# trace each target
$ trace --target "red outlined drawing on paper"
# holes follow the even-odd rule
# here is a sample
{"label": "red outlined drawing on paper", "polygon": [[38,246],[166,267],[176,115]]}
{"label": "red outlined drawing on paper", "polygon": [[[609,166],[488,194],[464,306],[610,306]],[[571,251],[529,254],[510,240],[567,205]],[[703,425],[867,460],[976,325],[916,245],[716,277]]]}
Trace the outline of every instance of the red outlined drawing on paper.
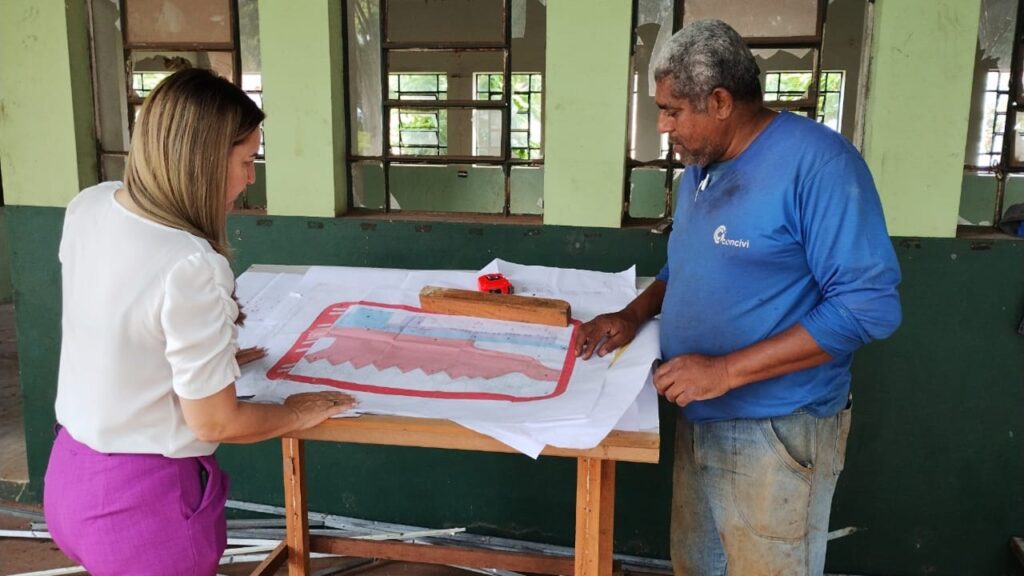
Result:
{"label": "red outlined drawing on paper", "polygon": [[[575,363],[574,342],[580,321],[573,320],[569,328],[555,328],[441,315],[406,306],[369,302],[343,302],[328,306],[300,336],[285,355],[267,372],[267,378],[331,386],[342,390],[427,398],[475,400],[534,401],[556,397],[565,393]],[[371,377],[355,378],[368,366],[374,372],[397,368],[401,376],[392,375],[385,381]],[[490,329],[475,331],[464,324],[475,321],[489,323]],[[495,386],[495,382],[512,379],[525,385]],[[414,370],[422,370],[422,375],[403,376]],[[401,386],[404,378],[411,386]]]}

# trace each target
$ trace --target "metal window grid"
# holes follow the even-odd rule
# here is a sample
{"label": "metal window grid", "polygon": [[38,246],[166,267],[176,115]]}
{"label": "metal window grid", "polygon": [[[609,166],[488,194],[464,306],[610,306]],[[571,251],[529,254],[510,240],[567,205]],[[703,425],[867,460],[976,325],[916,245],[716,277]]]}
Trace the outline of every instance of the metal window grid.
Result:
{"label": "metal window grid", "polygon": [[[447,153],[446,137],[447,127],[447,111],[435,108],[429,109],[391,108],[391,132],[388,137],[391,153],[397,156],[412,155],[422,155],[441,156]],[[388,98],[392,100],[431,100],[438,101],[447,100],[447,75],[442,73],[416,72],[414,73],[390,73],[389,78],[389,87]],[[433,90],[418,90],[402,84],[412,84],[410,77],[433,78]],[[422,143],[422,135],[433,136],[433,143]],[[427,120],[427,126],[416,126],[416,120]]]}
{"label": "metal window grid", "polygon": [[[810,86],[813,75],[812,71],[774,71],[766,72],[763,93],[764,101],[769,102],[791,102],[804,100]],[[820,72],[814,117],[818,123],[826,124],[834,118],[826,116],[827,103],[835,102],[838,115],[834,119],[838,128],[841,115],[843,76],[843,71],[833,70]],[[794,89],[784,89],[785,80],[789,78],[797,78],[800,88]],[[833,79],[840,87],[833,90],[828,87]],[[807,113],[803,108],[797,108],[796,112]]]}
{"label": "metal window grid", "polygon": [[231,42],[226,44],[221,42],[162,43],[156,44],[133,42],[130,38],[128,11],[129,0],[119,0],[120,15],[125,68],[128,72],[126,79],[127,98],[129,111],[128,118],[129,134],[133,128],[137,109],[142,103],[145,96],[134,91],[135,73],[132,62],[132,53],[136,50],[155,50],[163,52],[231,52],[233,76],[230,80],[240,88],[242,79],[238,1],[230,0],[229,4],[231,35]]}
{"label": "metal window grid", "polygon": [[[814,66],[811,72],[814,80],[820,78],[821,51],[825,18],[828,3],[824,0],[817,0],[817,11],[816,34],[811,36],[744,38],[751,49],[797,49],[802,48],[812,50]],[[629,220],[629,192],[633,169],[645,167],[659,167],[665,170],[665,216],[655,226],[655,230],[662,231],[671,226],[673,182],[675,172],[685,167],[673,157],[669,146],[663,158],[651,161],[640,161],[633,158],[627,144],[626,168],[623,186],[625,191],[622,214],[624,220]],[[817,106],[819,102],[817,90],[820,81],[812,81],[804,99],[779,102],[764,102],[767,107],[800,110],[807,115],[813,117],[817,115]],[[673,33],[679,30],[684,19],[686,0],[673,0]],[[633,0],[631,52],[637,43],[637,26],[639,7],[639,0]],[[633,117],[631,110],[628,118]]]}
{"label": "metal window grid", "polygon": [[[1006,182],[1009,174],[1024,173],[1024,159],[1018,159],[1018,152],[1016,148],[1016,135],[1020,133],[1011,127],[1017,126],[1017,118],[1024,105],[1024,27],[1024,0],[1017,0],[1016,17],[1008,82],[1009,90],[1003,102],[1004,106],[999,106],[1000,90],[1004,77],[1000,75],[995,95],[997,99],[996,112],[991,120],[993,134],[988,153],[978,154],[988,159],[989,164],[980,166],[965,165],[965,169],[994,173],[996,183],[995,197],[993,209],[992,228],[998,229],[1004,210]],[[996,141],[996,130],[1000,125],[1004,128],[998,135],[1000,141]],[[1012,137],[1005,137],[1008,126]]]}
{"label": "metal window grid", "polygon": [[984,92],[983,99],[985,106],[985,117],[983,121],[983,130],[981,146],[978,156],[977,167],[983,170],[996,168],[1000,165],[1002,154],[1002,142],[1005,132],[1007,112],[1010,94],[1010,71],[991,70],[986,73],[986,88]]}
{"label": "metal window grid", "polygon": [[[383,138],[391,134],[391,110],[396,108],[407,109],[496,109],[502,112],[502,154],[498,156],[400,155],[392,153],[390,145],[383,145],[381,156],[367,156],[352,154],[356,147],[354,131],[349,131],[350,140],[348,148],[347,167],[350,172],[357,161],[381,161],[383,175],[384,213],[391,212],[390,169],[392,164],[429,164],[436,165],[469,164],[502,166],[504,181],[504,197],[501,215],[511,216],[511,172],[513,166],[541,166],[542,160],[519,160],[512,157],[510,143],[511,98],[505,90],[500,101],[465,100],[417,101],[382,98],[381,133]],[[503,57],[503,70],[504,86],[511,86],[512,0],[502,0],[502,40],[497,42],[440,42],[436,41],[406,42],[391,41],[388,34],[388,0],[379,0],[379,24],[381,75],[381,95],[389,95],[389,53],[397,51],[414,51],[422,53],[454,52],[458,53],[485,52],[501,52]],[[350,74],[344,76],[345,102],[351,102]],[[353,205],[354,197],[352,178],[347,178],[347,194],[349,205]],[[342,3],[343,21],[348,23],[348,1]],[[346,49],[346,70],[352,70],[350,51]],[[345,45],[349,46],[348,29],[345,25]]]}
{"label": "metal window grid", "polygon": [[[535,141],[532,128],[531,117],[535,111],[540,112],[540,101],[542,94],[541,84],[543,80],[541,73],[512,74],[513,117],[509,127],[512,155],[520,159],[538,159],[542,157],[542,148],[539,136]],[[474,84],[476,91],[475,96],[477,100],[499,100],[503,99],[504,75],[496,73],[477,73],[475,77]],[[515,107],[515,96],[520,96],[525,102],[525,107]],[[524,128],[514,128],[516,117],[523,119]],[[517,81],[525,81],[526,89],[516,89]],[[516,145],[517,139],[526,145]],[[493,88],[497,82],[498,89]]]}

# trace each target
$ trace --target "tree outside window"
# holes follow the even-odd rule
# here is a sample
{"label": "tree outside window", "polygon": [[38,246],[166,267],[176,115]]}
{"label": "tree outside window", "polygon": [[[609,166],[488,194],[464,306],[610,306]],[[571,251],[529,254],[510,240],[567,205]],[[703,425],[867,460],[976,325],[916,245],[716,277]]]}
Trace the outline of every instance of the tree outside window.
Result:
{"label": "tree outside window", "polygon": [[[803,100],[806,96],[812,80],[812,73],[808,71],[774,71],[765,73],[764,92],[764,102],[782,102]],[[823,71],[820,76],[816,120],[839,132],[844,82],[844,75],[842,71]],[[793,112],[798,114],[807,115],[799,111]]]}
{"label": "tree outside window", "polygon": [[[511,100],[510,145],[513,157],[522,160],[543,158],[542,141],[542,75],[538,73],[511,74],[512,91]],[[474,149],[476,154],[498,156],[501,152],[501,112],[494,110],[478,110],[474,115]],[[504,77],[499,73],[475,73],[475,100],[502,100]]]}
{"label": "tree outside window", "polygon": [[[447,154],[447,110],[435,109],[405,109],[395,108],[390,110],[390,139],[391,153],[397,155],[426,155],[437,156]],[[389,99],[400,100],[447,100],[447,75],[438,73],[426,73],[404,74],[389,74]]]}

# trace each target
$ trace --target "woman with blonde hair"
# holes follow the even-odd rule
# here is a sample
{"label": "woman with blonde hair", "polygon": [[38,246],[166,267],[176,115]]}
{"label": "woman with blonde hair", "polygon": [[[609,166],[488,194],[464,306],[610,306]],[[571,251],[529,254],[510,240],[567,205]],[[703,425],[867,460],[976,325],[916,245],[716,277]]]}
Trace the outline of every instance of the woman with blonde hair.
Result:
{"label": "woman with blonde hair", "polygon": [[234,381],[239,374],[237,326],[243,317],[234,298],[224,215],[244,188],[252,181],[263,113],[238,87],[206,70],[190,69],[169,75],[146,99],[135,126],[123,182],[106,182],[82,191],[67,207],[60,249],[63,287],[62,344],[56,404],[58,431],[45,478],[44,505],[48,527],[61,550],[95,575],[132,573],[142,575],[213,574],[227,542],[224,508],[229,483],[212,455],[218,444],[255,442],[312,426],[351,407],[353,398],[338,392],[297,394],[281,405],[247,404],[236,399]]}

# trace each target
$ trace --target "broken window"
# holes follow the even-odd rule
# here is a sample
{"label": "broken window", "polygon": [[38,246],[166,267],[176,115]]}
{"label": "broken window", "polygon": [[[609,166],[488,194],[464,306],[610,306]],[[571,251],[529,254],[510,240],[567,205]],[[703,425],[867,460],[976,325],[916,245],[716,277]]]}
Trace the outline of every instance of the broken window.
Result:
{"label": "broken window", "polygon": [[[101,177],[105,180],[122,180],[131,130],[143,101],[162,79],[179,69],[197,67],[209,69],[239,85],[262,107],[262,85],[260,71],[257,0],[96,0],[90,3],[90,41],[94,59],[93,74]],[[239,205],[247,208],[252,190],[240,197]],[[262,139],[258,155],[263,155]]]}
{"label": "broken window", "polygon": [[685,0],[680,8],[683,26],[694,21],[713,18],[725,21],[753,45],[774,44],[813,44],[820,41],[824,11],[824,4],[816,0],[759,0],[755,2],[723,2],[719,0]]}
{"label": "broken window", "polygon": [[[657,132],[658,109],[654,102],[655,85],[651,61],[681,25],[707,18],[721,19],[735,28],[749,45],[760,69],[765,105],[776,110],[787,110],[813,118],[853,139],[857,99],[844,93],[845,85],[856,86],[859,78],[865,14],[868,0],[773,0],[725,3],[718,0],[634,0],[634,31],[632,88],[630,102],[625,214],[628,219],[657,219],[671,216],[674,189],[683,167],[671,154],[666,136]],[[831,18],[826,20],[826,7]]]}
{"label": "broken window", "polygon": [[544,70],[545,8],[543,0],[345,0],[346,84],[349,119],[349,206],[357,210],[463,212],[504,214],[538,214],[542,212],[542,79]]}
{"label": "broken window", "polygon": [[[237,5],[239,36],[238,48],[240,55],[241,77],[241,89],[263,110],[263,93],[259,25],[258,0],[236,0]],[[263,159],[265,155],[265,137],[261,129],[260,145],[257,154],[257,159]],[[248,201],[252,195],[254,186],[250,186],[243,197],[242,201]],[[257,204],[265,207],[265,193],[259,192],[260,200]]]}
{"label": "broken window", "polygon": [[1024,71],[1022,28],[1020,21],[1024,0],[982,0],[966,150],[959,216],[960,233],[971,233],[978,227],[988,230],[999,226],[1008,206],[1024,203],[1024,125],[1021,75]]}
{"label": "broken window", "polygon": [[1009,105],[1010,83],[1010,71],[990,70],[985,74],[985,86],[982,103],[983,107],[981,119],[981,131],[977,155],[973,165],[982,169],[987,168],[991,169],[999,166],[1003,147],[1002,142],[1005,129],[1007,112]]}
{"label": "broken window", "polygon": [[238,45],[238,6],[234,0],[121,0],[122,39],[127,72],[127,100],[132,113],[127,117],[130,130],[145,97],[160,80],[177,70],[198,67],[209,69],[241,86],[241,76]]}
{"label": "broken window", "polygon": [[[765,102],[785,102],[800,101],[806,97],[812,78],[812,73],[804,71],[773,71],[764,73],[763,95]],[[815,117],[818,122],[829,126],[839,132],[841,120],[840,116],[843,94],[843,71],[823,71],[820,76]],[[801,109],[793,111],[806,115]]]}

